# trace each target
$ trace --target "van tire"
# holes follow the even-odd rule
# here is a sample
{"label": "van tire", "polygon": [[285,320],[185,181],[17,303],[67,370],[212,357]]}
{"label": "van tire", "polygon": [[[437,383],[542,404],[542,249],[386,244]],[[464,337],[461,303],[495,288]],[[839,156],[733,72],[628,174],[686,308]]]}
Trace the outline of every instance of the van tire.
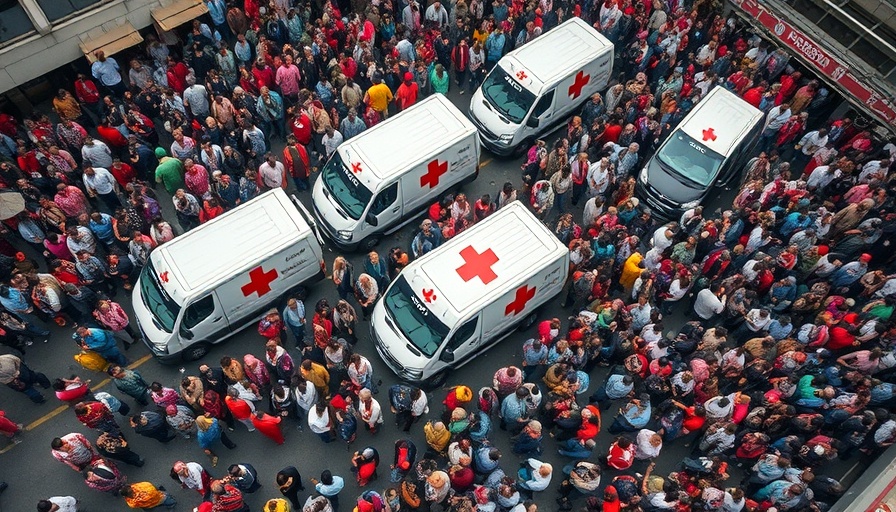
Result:
{"label": "van tire", "polygon": [[438,373],[420,384],[419,387],[425,391],[431,391],[436,389],[442,387],[447,380],[448,374],[450,372],[446,369]]}
{"label": "van tire", "polygon": [[193,345],[187,349],[183,352],[183,358],[188,361],[195,361],[200,359],[205,356],[208,352],[210,348],[208,344],[204,343],[198,343]]}
{"label": "van tire", "polygon": [[522,332],[525,331],[534,325],[537,319],[538,315],[538,311],[534,310],[522,319],[517,326],[517,329]]}
{"label": "van tire", "polygon": [[366,252],[373,250],[377,246],[380,241],[380,237],[377,235],[371,235],[364,239],[359,243],[358,248]]}
{"label": "van tire", "polygon": [[514,147],[512,152],[512,156],[517,157],[521,156],[527,152],[530,147],[534,144],[534,138],[530,137],[524,139],[521,143]]}

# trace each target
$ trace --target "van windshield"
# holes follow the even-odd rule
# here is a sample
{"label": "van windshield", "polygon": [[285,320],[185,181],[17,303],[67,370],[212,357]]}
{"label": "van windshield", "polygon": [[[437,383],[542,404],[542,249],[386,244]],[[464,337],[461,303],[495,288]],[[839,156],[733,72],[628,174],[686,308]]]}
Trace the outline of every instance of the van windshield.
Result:
{"label": "van windshield", "polygon": [[[372,193],[362,184],[353,171],[346,167],[339,152],[335,151],[320,173],[327,190],[341,208],[352,218],[356,220],[360,219],[372,197]],[[364,172],[359,164],[352,164],[358,166],[358,172]]]}
{"label": "van windshield", "polygon": [[425,306],[423,301],[413,292],[403,276],[399,276],[384,298],[386,308],[389,315],[394,319],[396,326],[408,340],[424,354],[429,358],[436,352],[449,333],[449,329]]}
{"label": "van windshield", "polygon": [[157,327],[169,333],[173,332],[174,326],[180,310],[180,306],[162,289],[157,279],[157,273],[153,265],[151,259],[144,268],[139,280],[142,299],[144,305],[151,313]]}
{"label": "van windshield", "polygon": [[535,101],[535,95],[526,89],[509,75],[503,68],[497,65],[486,78],[482,86],[483,95],[499,112],[516,124],[521,124]]}
{"label": "van windshield", "polygon": [[666,170],[692,184],[701,187],[707,187],[712,185],[724,160],[723,156],[709,149],[681,130],[675,132],[657,154],[657,158]]}

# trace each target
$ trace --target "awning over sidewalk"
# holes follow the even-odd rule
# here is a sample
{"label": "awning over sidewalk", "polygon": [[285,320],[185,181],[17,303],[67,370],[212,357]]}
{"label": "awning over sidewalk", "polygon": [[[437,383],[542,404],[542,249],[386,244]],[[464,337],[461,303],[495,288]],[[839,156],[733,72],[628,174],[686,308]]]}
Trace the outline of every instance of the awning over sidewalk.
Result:
{"label": "awning over sidewalk", "polygon": [[171,4],[151,11],[152,17],[162,30],[169,31],[208,12],[208,8],[202,0],[177,0]]}
{"label": "awning over sidewalk", "polygon": [[142,42],[143,38],[131,24],[127,22],[95,38],[80,43],[79,45],[86,58],[91,64],[96,60],[94,53],[99,50],[102,50],[106,56],[110,56],[122,50],[136,45]]}
{"label": "awning over sidewalk", "polygon": [[874,78],[865,71],[861,62],[847,62],[847,57],[837,54],[826,47],[824,37],[813,37],[787,20],[787,4],[776,0],[729,0],[731,4],[751,26],[782,45],[799,60],[816,72],[818,77],[838,91],[853,107],[878,121],[882,127],[892,133],[896,130],[896,105],[888,99],[888,92],[874,83]]}

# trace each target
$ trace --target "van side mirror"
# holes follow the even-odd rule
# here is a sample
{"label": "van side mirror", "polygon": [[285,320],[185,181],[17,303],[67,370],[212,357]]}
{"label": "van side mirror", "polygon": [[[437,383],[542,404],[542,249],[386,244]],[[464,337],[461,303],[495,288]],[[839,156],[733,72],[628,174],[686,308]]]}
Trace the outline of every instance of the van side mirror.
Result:
{"label": "van side mirror", "polygon": [[368,213],[365,218],[366,222],[370,225],[376,227],[378,224],[378,220],[376,216],[372,213]]}
{"label": "van side mirror", "polygon": [[440,356],[440,360],[447,363],[452,363],[455,359],[454,353],[452,349],[446,348],[447,349],[443,350]]}
{"label": "van side mirror", "polygon": [[179,333],[182,338],[189,340],[193,339],[194,335],[190,329],[183,327],[179,328]]}
{"label": "van side mirror", "polygon": [[532,128],[536,128],[540,125],[540,120],[536,117],[533,115],[528,118],[526,122],[526,126]]}

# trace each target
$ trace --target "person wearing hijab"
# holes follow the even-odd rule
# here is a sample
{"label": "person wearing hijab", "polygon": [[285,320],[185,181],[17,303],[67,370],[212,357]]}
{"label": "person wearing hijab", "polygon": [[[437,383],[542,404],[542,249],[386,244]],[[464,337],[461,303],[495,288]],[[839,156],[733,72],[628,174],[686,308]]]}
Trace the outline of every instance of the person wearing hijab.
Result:
{"label": "person wearing hijab", "polygon": [[212,417],[207,414],[196,418],[197,432],[197,440],[200,446],[203,450],[210,458],[212,462],[212,467],[216,466],[219,458],[211,449],[220,440],[228,449],[232,449],[236,448],[236,444],[231,441],[223,431],[217,418]]}

